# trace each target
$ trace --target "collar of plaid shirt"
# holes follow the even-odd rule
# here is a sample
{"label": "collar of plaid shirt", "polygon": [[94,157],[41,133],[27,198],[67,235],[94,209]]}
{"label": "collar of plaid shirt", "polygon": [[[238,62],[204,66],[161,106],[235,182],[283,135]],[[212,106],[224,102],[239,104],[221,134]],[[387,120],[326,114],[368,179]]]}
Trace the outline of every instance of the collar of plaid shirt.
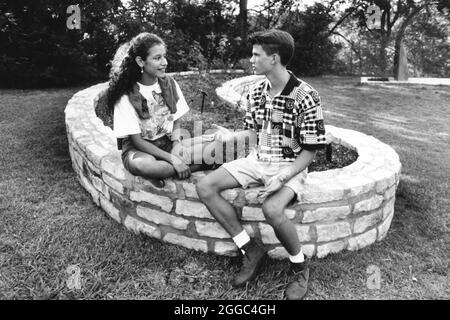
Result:
{"label": "collar of plaid shirt", "polygon": [[[297,86],[301,83],[299,79],[289,70],[288,69],[288,73],[290,74],[290,77],[287,83],[282,91],[279,95],[282,96],[289,96],[296,86]],[[268,96],[268,91],[270,88],[270,82],[266,77],[265,85],[264,85],[262,94]]]}

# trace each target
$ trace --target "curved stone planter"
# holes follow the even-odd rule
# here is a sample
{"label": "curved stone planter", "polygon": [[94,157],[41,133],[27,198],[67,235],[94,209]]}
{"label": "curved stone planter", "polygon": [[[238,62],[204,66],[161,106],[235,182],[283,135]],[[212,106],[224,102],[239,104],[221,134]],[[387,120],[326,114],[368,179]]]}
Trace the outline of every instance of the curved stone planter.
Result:
{"label": "curved stone planter", "polygon": [[[124,169],[112,130],[104,125],[95,114],[95,105],[99,94],[108,84],[99,84],[78,92],[69,100],[65,110],[65,118],[72,165],[82,186],[88,191],[97,205],[102,207],[109,216],[130,230],[170,243],[205,252],[213,252],[220,255],[236,255],[237,249],[228,234],[213,218],[198,198],[195,188],[196,181],[206,173],[194,173],[189,180],[167,180],[164,188],[158,189],[143,178],[133,176]],[[394,212],[395,191],[398,184],[401,166],[398,155],[392,148],[376,139],[359,132],[327,125],[326,129],[328,140],[357,150],[359,156],[357,161],[344,168],[310,173],[298,201],[284,212],[295,224],[306,255],[322,257],[334,252],[359,249],[385,237],[390,225]],[[284,258],[288,256],[276,238],[272,228],[264,221],[261,205],[256,196],[260,188],[246,189],[237,188],[223,192],[224,197],[236,207],[248,232],[261,238],[269,250],[269,255],[275,258]]]}

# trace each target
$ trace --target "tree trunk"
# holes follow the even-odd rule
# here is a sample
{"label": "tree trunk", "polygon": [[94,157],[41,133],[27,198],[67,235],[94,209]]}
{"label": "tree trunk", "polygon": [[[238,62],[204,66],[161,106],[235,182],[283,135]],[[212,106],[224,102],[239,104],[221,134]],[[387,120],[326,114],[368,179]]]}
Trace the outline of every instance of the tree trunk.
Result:
{"label": "tree trunk", "polygon": [[399,59],[400,55],[401,45],[406,29],[413,19],[421,10],[424,6],[420,7],[416,7],[407,17],[401,24],[396,36],[395,41],[395,42],[394,65],[393,70],[394,77],[397,77],[399,68]]}
{"label": "tree trunk", "polygon": [[247,38],[247,14],[248,0],[239,0],[239,9],[240,7],[239,16],[239,20],[240,36],[242,40],[242,41],[246,42]]}

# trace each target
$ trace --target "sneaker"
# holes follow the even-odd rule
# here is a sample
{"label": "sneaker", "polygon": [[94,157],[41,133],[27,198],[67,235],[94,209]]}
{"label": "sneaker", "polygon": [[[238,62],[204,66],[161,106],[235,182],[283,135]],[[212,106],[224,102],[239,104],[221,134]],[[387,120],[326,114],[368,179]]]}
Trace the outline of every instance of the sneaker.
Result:
{"label": "sneaker", "polygon": [[235,276],[233,280],[233,287],[240,287],[244,285],[248,282],[254,279],[258,273],[264,261],[267,257],[267,252],[263,244],[260,240],[256,238],[252,238],[242,249],[244,251],[242,265],[240,270]]}
{"label": "sneaker", "polygon": [[305,295],[307,291],[309,276],[309,268],[308,263],[306,260],[302,263],[291,263],[290,273],[294,275],[294,280],[287,287],[285,293],[287,300],[301,300]]}

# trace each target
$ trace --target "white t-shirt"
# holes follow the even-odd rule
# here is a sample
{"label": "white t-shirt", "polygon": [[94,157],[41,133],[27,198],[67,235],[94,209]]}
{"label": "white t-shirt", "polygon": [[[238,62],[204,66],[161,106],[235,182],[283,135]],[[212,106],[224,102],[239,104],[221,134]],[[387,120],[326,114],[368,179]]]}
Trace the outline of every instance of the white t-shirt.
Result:
{"label": "white t-shirt", "polygon": [[128,95],[123,95],[115,105],[113,125],[115,137],[120,138],[140,133],[143,139],[153,141],[165,135],[170,136],[173,130],[173,125],[174,121],[180,118],[190,110],[178,84],[175,82],[178,95],[177,108],[177,112],[172,114],[162,98],[161,89],[158,82],[150,86],[144,85],[138,82],[140,92],[147,101],[150,115],[150,119],[140,119],[136,111],[130,101]]}

